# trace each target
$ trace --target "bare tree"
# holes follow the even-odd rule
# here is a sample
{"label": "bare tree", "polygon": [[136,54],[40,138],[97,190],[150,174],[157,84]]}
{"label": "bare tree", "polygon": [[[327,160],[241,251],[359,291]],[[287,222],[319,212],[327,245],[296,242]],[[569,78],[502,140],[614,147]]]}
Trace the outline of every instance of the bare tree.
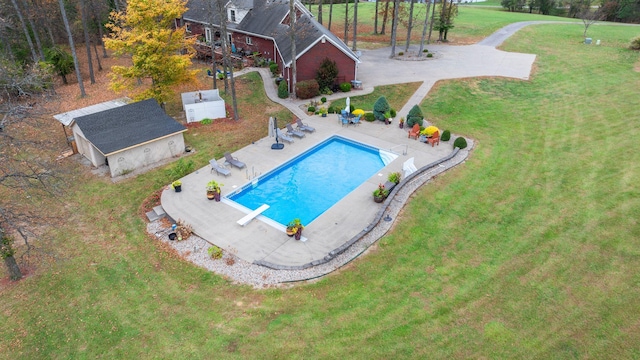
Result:
{"label": "bare tree", "polygon": [[397,32],[398,17],[399,9],[399,0],[394,0],[394,8],[393,21],[391,37],[391,46],[392,46],[390,58],[393,58],[395,55],[396,42]]}
{"label": "bare tree", "polygon": [[36,53],[34,45],[26,25],[22,12],[17,3],[16,0],[11,0],[12,4],[13,5],[21,24],[24,35],[28,43],[32,56],[33,61],[36,62],[38,61],[38,57]]}
{"label": "bare tree", "polygon": [[53,223],[45,212],[50,201],[56,201],[63,184],[60,167],[56,162],[50,160],[50,150],[53,143],[50,137],[43,136],[46,140],[35,140],[33,136],[44,128],[42,113],[34,98],[40,99],[41,89],[48,87],[51,82],[50,76],[36,63],[25,70],[15,64],[2,61],[0,75],[0,87],[2,100],[0,104],[0,193],[0,255],[3,259],[12,280],[20,279],[22,274],[15,257],[15,250],[13,246],[13,234],[20,236],[24,241],[27,256],[35,248],[29,239],[37,234],[35,229],[40,229],[48,223]]}
{"label": "bare tree", "polygon": [[82,77],[80,72],[80,68],[77,56],[72,34],[64,5],[63,0],[58,0],[63,20],[68,37],[70,47],[74,61],[75,70],[79,86],[80,87],[81,97],[86,97],[86,93],[84,87]]}
{"label": "bare tree", "polygon": [[357,39],[357,23],[358,19],[357,15],[358,5],[358,0],[354,0],[354,10],[353,29],[353,39],[352,50],[355,51],[357,50],[357,43],[356,45]]}
{"label": "bare tree", "polygon": [[426,7],[425,19],[424,19],[422,35],[418,55],[418,57],[421,57],[423,53],[425,40],[426,38],[427,31],[429,20],[428,22],[429,17],[429,13],[431,8],[431,2],[427,1],[425,5]]}
{"label": "bare tree", "polygon": [[36,42],[36,46],[40,57],[40,60],[44,61],[45,59],[42,45],[38,32],[38,27],[36,27],[34,22],[33,19],[33,15],[30,10],[28,2],[25,0],[22,1],[25,11],[26,16],[30,25],[34,38]]}
{"label": "bare tree", "polygon": [[95,79],[92,60],[90,39],[88,29],[88,23],[87,19],[88,15],[86,0],[80,0],[79,4],[81,12],[81,19],[83,30],[85,43],[85,47],[87,52],[87,58],[91,84],[95,84]]}
{"label": "bare tree", "polygon": [[328,0],[330,1],[329,5],[330,5],[329,17],[328,24],[328,29],[330,32],[331,28],[332,18],[333,4],[333,0]]}
{"label": "bare tree", "polygon": [[225,77],[225,89],[227,89],[227,78],[226,74],[230,74],[228,76],[230,84],[232,100],[232,105],[234,116],[234,120],[239,120],[236,92],[235,89],[235,82],[233,70],[233,66],[230,60],[231,44],[227,44],[229,40],[228,35],[226,13],[225,3],[222,2],[225,0],[216,0],[218,13],[222,16],[220,20],[221,24],[221,28],[223,61]]}
{"label": "bare tree", "polygon": [[323,19],[322,15],[323,15],[322,11],[322,7],[323,3],[324,0],[319,0],[318,5],[318,21],[321,25],[323,21]]}
{"label": "bare tree", "polygon": [[379,1],[375,1],[374,21],[374,34],[378,34],[378,26],[379,8]]}
{"label": "bare tree", "polygon": [[386,25],[388,20],[389,6],[391,0],[385,0],[385,7],[383,13],[383,17],[381,30],[380,34],[384,35],[386,31]]}
{"label": "bare tree", "polygon": [[411,33],[413,25],[413,20],[414,4],[415,4],[414,0],[410,0],[410,8],[408,21],[407,28],[407,35],[405,47],[405,51],[406,53],[409,49],[411,38]]}
{"label": "bare tree", "polygon": [[349,10],[349,4],[347,0],[345,3],[345,9],[344,28],[344,41],[345,45],[348,45],[348,40],[349,20],[348,14]]}
{"label": "bare tree", "polygon": [[296,48],[296,38],[295,34],[296,28],[296,20],[297,16],[295,6],[295,0],[289,0],[289,15],[290,29],[291,51],[291,62],[292,60],[291,69],[291,87],[290,94],[292,98],[296,98],[297,69],[296,62],[297,53]]}
{"label": "bare tree", "polygon": [[580,12],[579,17],[583,20],[584,28],[583,37],[586,38],[588,29],[591,25],[604,18],[604,14],[602,10],[602,7],[598,7],[598,9],[594,11],[591,8],[587,8]]}

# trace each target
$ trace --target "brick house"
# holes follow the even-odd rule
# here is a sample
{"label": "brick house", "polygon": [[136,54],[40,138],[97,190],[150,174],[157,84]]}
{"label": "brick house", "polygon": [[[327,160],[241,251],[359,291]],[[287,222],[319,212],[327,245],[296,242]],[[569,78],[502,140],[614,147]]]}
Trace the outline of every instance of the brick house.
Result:
{"label": "brick house", "polygon": [[[226,14],[219,14],[210,0],[189,0],[187,5],[188,9],[181,19],[177,21],[177,25],[186,27],[188,33],[203,38],[208,45],[219,43],[221,19],[227,22],[227,31],[230,38],[232,52],[241,55],[247,55],[258,51],[263,58],[276,62],[284,79],[291,85],[291,68],[292,62],[291,53],[292,43],[289,33],[289,0],[231,0],[226,5]],[[297,16],[295,42],[296,48],[297,82],[314,79],[321,62],[326,58],[335,61],[339,71],[337,83],[357,80],[358,56],[340,39],[315,20],[311,13],[302,4],[296,0],[295,7]]]}

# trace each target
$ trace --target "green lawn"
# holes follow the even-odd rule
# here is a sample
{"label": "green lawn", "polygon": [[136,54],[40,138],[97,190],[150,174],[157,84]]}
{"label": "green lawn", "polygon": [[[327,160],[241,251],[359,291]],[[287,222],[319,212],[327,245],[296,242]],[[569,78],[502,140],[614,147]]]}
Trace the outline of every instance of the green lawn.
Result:
{"label": "green lawn", "polygon": [[[3,358],[40,359],[94,358],[293,358],[386,359],[397,358],[486,359],[553,358],[631,359],[640,357],[639,311],[640,307],[640,190],[640,163],[638,90],[640,86],[639,55],[624,48],[640,29],[626,26],[594,26],[589,36],[603,41],[601,46],[581,44],[582,29],[574,25],[543,25],[526,28],[507,40],[503,50],[538,54],[531,81],[500,79],[468,79],[440,83],[422,104],[424,113],[441,128],[475,139],[477,146],[467,161],[418,190],[393,229],[373,250],[338,273],[311,284],[285,289],[256,290],[235,284],[180,260],[145,233],[139,207],[146,197],[170,181],[162,168],[118,184],[79,175],[70,201],[74,212],[52,237],[57,256],[49,267],[0,293],[0,352]],[[214,134],[202,142],[227,141]],[[194,156],[197,162],[205,162],[208,154]]]}

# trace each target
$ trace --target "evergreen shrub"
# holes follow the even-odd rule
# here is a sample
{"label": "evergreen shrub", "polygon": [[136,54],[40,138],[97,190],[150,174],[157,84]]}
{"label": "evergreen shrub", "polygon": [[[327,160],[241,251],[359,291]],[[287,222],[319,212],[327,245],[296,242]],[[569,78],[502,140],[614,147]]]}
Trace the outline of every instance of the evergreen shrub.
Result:
{"label": "evergreen shrub", "polygon": [[463,137],[459,137],[455,139],[454,144],[453,143],[454,148],[457,147],[461,149],[463,149],[467,147],[467,143],[465,138]]}

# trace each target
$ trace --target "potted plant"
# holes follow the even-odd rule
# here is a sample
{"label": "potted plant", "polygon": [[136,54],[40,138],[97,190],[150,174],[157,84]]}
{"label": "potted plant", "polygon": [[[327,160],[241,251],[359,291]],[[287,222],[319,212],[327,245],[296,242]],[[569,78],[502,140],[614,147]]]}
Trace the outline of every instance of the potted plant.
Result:
{"label": "potted plant", "polygon": [[181,192],[181,188],[182,182],[179,180],[174,180],[171,185],[175,192]]}
{"label": "potted plant", "polygon": [[323,117],[327,117],[328,112],[327,108],[324,107],[320,107],[319,110],[320,115]]}
{"label": "potted plant", "polygon": [[396,185],[400,182],[401,176],[400,172],[393,172],[388,175],[388,181],[396,184]]}
{"label": "potted plant", "polygon": [[207,183],[206,187],[207,191],[207,197],[209,200],[213,200],[220,201],[220,197],[221,191],[220,187],[224,184],[220,184],[215,181],[216,180],[212,180]]}
{"label": "potted plant", "polygon": [[388,196],[389,192],[382,183],[380,183],[377,189],[373,192],[373,196],[374,200],[376,203],[380,203],[384,201],[387,196]]}
{"label": "potted plant", "polygon": [[385,124],[387,125],[391,123],[392,119],[390,111],[388,111],[384,113],[385,120]]}
{"label": "potted plant", "polygon": [[288,223],[286,230],[287,235],[291,237],[291,236],[295,236],[295,240],[300,240],[302,231],[304,228],[299,218],[294,219]]}
{"label": "potted plant", "polygon": [[403,129],[404,125],[404,117],[401,117],[399,121],[399,128],[402,129]]}

